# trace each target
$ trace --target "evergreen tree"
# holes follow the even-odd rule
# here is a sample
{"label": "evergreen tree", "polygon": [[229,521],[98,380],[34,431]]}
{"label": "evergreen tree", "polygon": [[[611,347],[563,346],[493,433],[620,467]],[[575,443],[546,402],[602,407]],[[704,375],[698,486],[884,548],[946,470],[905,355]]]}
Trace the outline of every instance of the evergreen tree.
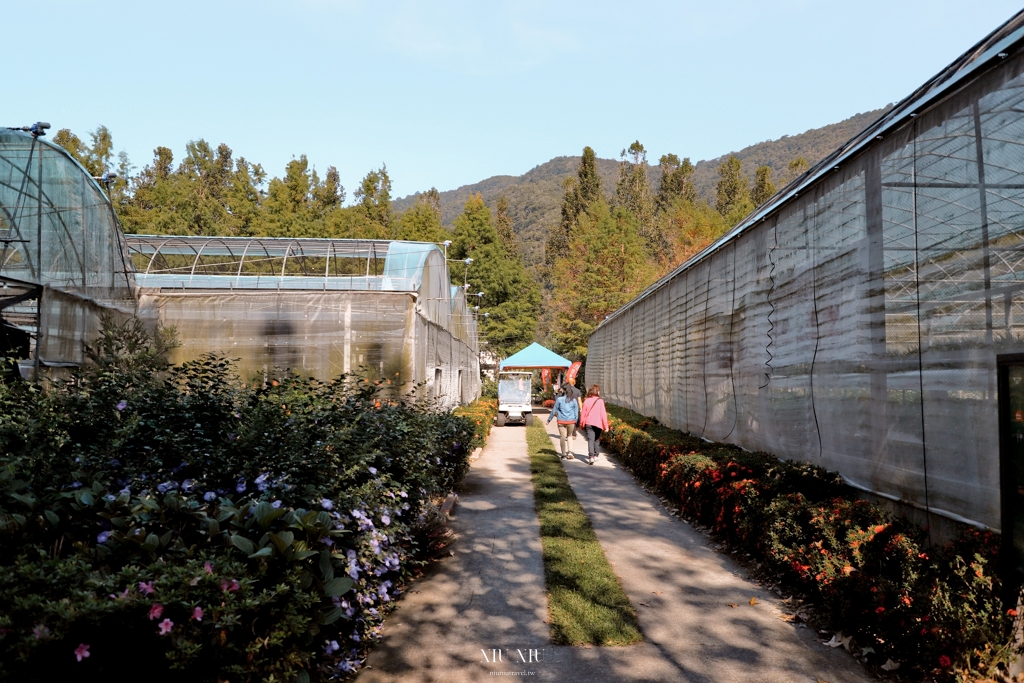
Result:
{"label": "evergreen tree", "polygon": [[519,249],[515,233],[512,219],[509,213],[509,203],[507,199],[504,195],[500,195],[496,201],[495,212],[495,219],[496,229],[508,257],[517,259],[521,257],[521,253]]}
{"label": "evergreen tree", "polygon": [[654,204],[651,196],[645,147],[638,141],[634,141],[629,147],[621,151],[616,196],[618,204],[630,211],[638,220],[639,232],[645,243],[648,254],[653,257],[660,257],[667,254],[668,244],[654,216]]}
{"label": "evergreen tree", "polygon": [[788,165],[788,170],[789,174],[786,182],[790,182],[798,177],[808,170],[809,166],[809,162],[803,156],[798,156],[790,161]]}
{"label": "evergreen tree", "polygon": [[563,198],[560,223],[551,230],[545,245],[545,266],[550,269],[556,260],[567,255],[569,241],[579,217],[591,203],[601,196],[601,179],[597,171],[596,155],[593,149],[587,146],[583,150],[581,159],[575,178],[568,178],[563,184]]}
{"label": "evergreen tree", "polygon": [[589,335],[606,316],[626,303],[652,281],[653,272],[645,257],[645,244],[639,233],[639,224],[632,212],[621,206],[611,208],[602,198],[591,204],[588,210],[580,216],[578,228],[569,245],[570,254],[556,263],[553,276],[555,297],[552,304],[556,307],[555,324],[551,334],[558,352],[574,360],[585,360]]}
{"label": "evergreen tree", "polygon": [[669,210],[662,215],[665,225],[665,229],[671,243],[673,256],[665,271],[689,259],[727,231],[732,224],[702,199],[694,202],[684,201],[675,201]]}
{"label": "evergreen tree", "polygon": [[754,188],[751,195],[751,199],[755,207],[759,206],[765,202],[775,194],[776,188],[771,179],[772,170],[770,166],[762,165],[757,168],[756,173]]}
{"label": "evergreen tree", "polygon": [[418,196],[414,205],[397,217],[397,239],[404,240],[442,243],[449,238],[449,234],[442,224],[439,203],[439,197],[436,190],[432,190],[433,194],[429,192]]}
{"label": "evergreen tree", "polygon": [[380,170],[371,170],[364,178],[354,195],[362,212],[369,220],[383,227],[385,234],[392,238],[390,195],[391,187],[391,182],[387,172],[386,165],[382,165]]}
{"label": "evergreen tree", "polygon": [[692,178],[695,168],[688,157],[680,161],[677,155],[670,153],[661,157],[659,163],[662,169],[662,179],[655,202],[658,211],[663,212],[668,210],[674,202],[681,200],[693,203],[697,201],[697,194],[692,182]]}
{"label": "evergreen tree", "polygon": [[[509,257],[493,222],[491,213],[480,195],[476,194],[467,201],[463,211],[454,223],[449,258],[455,260],[473,259],[469,266],[463,266],[463,273],[469,285],[468,293],[483,292],[478,318],[481,340],[486,342],[486,349],[502,358],[534,341],[541,295],[536,284],[529,276],[521,259]],[[459,275],[458,264],[453,264],[452,280],[456,281]]]}
{"label": "evergreen tree", "polygon": [[314,214],[321,218],[325,216],[331,211],[339,207],[344,203],[346,195],[345,189],[340,180],[340,175],[336,167],[329,166],[323,181],[321,182],[314,169],[312,176],[312,206]]}
{"label": "evergreen tree", "polygon": [[742,171],[742,162],[731,154],[728,159],[722,162],[718,170],[719,178],[716,190],[716,209],[722,216],[727,216],[734,212],[737,208],[749,203],[749,195],[748,182]]}

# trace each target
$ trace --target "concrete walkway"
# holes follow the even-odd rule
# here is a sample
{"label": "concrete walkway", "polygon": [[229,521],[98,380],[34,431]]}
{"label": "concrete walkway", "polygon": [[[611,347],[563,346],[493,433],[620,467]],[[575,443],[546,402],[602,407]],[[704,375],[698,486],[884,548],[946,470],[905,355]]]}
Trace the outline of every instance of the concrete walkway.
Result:
{"label": "concrete walkway", "polygon": [[[810,631],[781,621],[780,601],[747,578],[743,570],[725,556],[715,553],[702,536],[664,511],[659,501],[635,484],[629,474],[604,458],[593,467],[576,460],[565,462],[570,481],[593,524],[598,537],[637,612],[646,641],[633,646],[615,648],[551,646],[549,636],[539,528],[534,509],[524,427],[495,428],[480,459],[474,463],[462,487],[452,526],[456,533],[455,554],[414,585],[385,623],[384,638],[371,654],[357,681],[461,682],[491,680],[498,676],[527,676],[536,681],[595,683],[606,681],[669,682],[862,683],[871,680],[847,653],[822,646]],[[577,453],[586,451],[582,435],[575,443]],[[551,457],[558,447],[555,434]],[[760,604],[748,605],[753,596]]]}

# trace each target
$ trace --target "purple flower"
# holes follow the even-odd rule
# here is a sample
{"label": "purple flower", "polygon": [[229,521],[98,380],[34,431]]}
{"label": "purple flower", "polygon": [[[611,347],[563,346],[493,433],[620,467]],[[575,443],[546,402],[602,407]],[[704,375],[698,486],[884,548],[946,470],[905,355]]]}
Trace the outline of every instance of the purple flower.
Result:
{"label": "purple flower", "polygon": [[182,482],[181,487],[185,492],[189,492],[195,485],[195,481],[191,479],[186,479]]}
{"label": "purple flower", "polygon": [[209,491],[204,494],[204,500],[207,501],[211,501],[215,500],[217,496],[216,495],[213,491]]}
{"label": "purple flower", "polygon": [[371,467],[370,466],[369,471],[372,475],[376,475],[377,474],[377,470],[375,467]]}
{"label": "purple flower", "polygon": [[334,545],[334,541],[330,538],[325,536],[325,537],[321,538],[321,542],[328,546],[328,547],[332,547]]}
{"label": "purple flower", "polygon": [[153,581],[148,582],[138,582],[139,591],[145,595],[149,595],[154,592]]}
{"label": "purple flower", "polygon": [[110,531],[101,531],[97,536],[97,543],[103,544],[107,542],[110,536]]}
{"label": "purple flower", "polygon": [[269,473],[264,473],[255,478],[255,483],[259,491],[264,491],[268,488],[268,484],[265,483],[269,477]]}
{"label": "purple flower", "polygon": [[276,500],[271,503],[272,507],[276,509],[281,507],[282,503],[282,501],[280,500]]}
{"label": "purple flower", "polygon": [[339,650],[340,648],[337,642],[333,640],[331,641],[326,641],[326,644],[324,648],[326,655],[330,655]]}
{"label": "purple flower", "polygon": [[247,487],[246,483],[244,478],[240,478],[236,486],[236,492],[241,493],[245,491]]}
{"label": "purple flower", "polygon": [[121,400],[121,401],[117,403],[115,407],[117,411],[121,412],[122,411],[127,407],[127,403],[125,400]]}
{"label": "purple flower", "polygon": [[334,506],[333,502],[329,499],[323,498],[320,502],[323,509],[328,510],[332,510]]}
{"label": "purple flower", "polygon": [[386,526],[390,525],[391,520],[390,516],[386,513],[384,513],[381,517],[381,519],[382,523]]}
{"label": "purple flower", "polygon": [[82,483],[78,481],[76,481],[72,483],[72,488],[77,489],[81,488],[82,487]]}
{"label": "purple flower", "polygon": [[43,624],[41,624],[34,627],[32,633],[34,638],[38,640],[42,640],[47,638],[49,636],[50,632],[47,626]]}

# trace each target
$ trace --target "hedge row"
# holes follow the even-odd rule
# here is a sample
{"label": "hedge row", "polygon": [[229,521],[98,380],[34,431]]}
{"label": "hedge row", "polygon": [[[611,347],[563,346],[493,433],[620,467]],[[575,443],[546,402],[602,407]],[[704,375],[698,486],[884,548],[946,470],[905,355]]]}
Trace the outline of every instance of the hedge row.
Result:
{"label": "hedge row", "polygon": [[712,443],[669,429],[628,410],[609,405],[612,430],[603,437],[604,444],[639,479],[674,503],[685,518],[703,527],[736,550],[751,554],[762,572],[807,594],[817,606],[816,627],[853,636],[873,667],[892,661],[902,665],[900,671],[941,680],[964,680],[974,675],[990,675],[1007,664],[1013,654],[1010,642],[1017,611],[1003,609],[997,566],[999,535],[967,527],[951,544],[929,546],[924,532],[904,518],[894,516],[862,499],[834,473],[808,464],[782,461],[768,454],[747,452],[732,446]]}
{"label": "hedge row", "polygon": [[453,414],[472,420],[474,431],[471,450],[479,447],[483,447],[494,423],[498,410],[498,403],[497,399],[482,397],[472,403],[456,408]]}
{"label": "hedge row", "polygon": [[106,328],[92,367],[43,392],[0,371],[0,573],[0,680],[39,681],[86,679],[177,681],[304,681],[343,679],[359,666],[402,585],[420,570],[430,544],[434,506],[465,471],[477,424],[398,397],[390,384],[350,378],[329,383],[294,378],[246,386],[223,359],[212,357],[167,369],[151,337],[135,322]]}

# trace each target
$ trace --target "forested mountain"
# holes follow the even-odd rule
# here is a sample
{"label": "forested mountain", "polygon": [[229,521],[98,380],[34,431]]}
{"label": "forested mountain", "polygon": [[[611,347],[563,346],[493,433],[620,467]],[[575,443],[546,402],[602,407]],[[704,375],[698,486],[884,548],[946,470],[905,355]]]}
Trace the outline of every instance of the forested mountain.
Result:
{"label": "forested mountain", "polygon": [[[550,228],[558,223],[563,196],[563,182],[575,174],[580,161],[580,156],[560,156],[538,166],[520,176],[494,176],[479,182],[440,193],[440,206],[443,225],[451,226],[469,198],[479,192],[488,206],[493,206],[498,197],[504,195],[509,202],[509,214],[527,264],[535,265],[543,261],[544,243]],[[732,154],[742,163],[743,174],[753,183],[757,166],[768,165],[772,170],[772,176],[779,187],[790,179],[789,163],[800,157],[813,164],[838,147],[886,111],[888,107],[855,115],[843,121],[803,133],[752,145]],[[726,156],[697,162],[692,177],[692,183],[699,197],[714,205],[719,166]],[[606,199],[614,196],[619,162],[611,159],[596,159],[596,167]],[[392,201],[394,210],[399,213],[415,204],[417,194]],[[651,185],[655,188],[660,186],[661,168],[653,163],[649,169]],[[676,151],[685,155],[685,149]]]}

